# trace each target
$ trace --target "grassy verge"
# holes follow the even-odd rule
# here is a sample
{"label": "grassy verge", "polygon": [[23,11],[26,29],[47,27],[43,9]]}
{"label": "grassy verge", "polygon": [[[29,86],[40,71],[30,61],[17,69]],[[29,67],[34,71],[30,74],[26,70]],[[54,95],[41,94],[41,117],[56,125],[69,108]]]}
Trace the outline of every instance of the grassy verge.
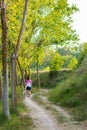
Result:
{"label": "grassy verge", "polygon": [[[16,112],[12,112],[11,109],[11,100],[10,102],[10,108],[11,116],[9,120],[5,119],[3,116],[1,106],[2,106],[2,102],[0,102],[0,130],[32,130],[33,124],[33,122],[29,115],[30,111],[29,113],[29,110],[27,110],[22,101],[22,88],[18,87],[17,88],[17,111]],[[8,99],[10,100],[12,99]]]}
{"label": "grassy verge", "polygon": [[[62,81],[68,77],[70,75],[71,71],[72,70],[58,70],[60,71],[57,71],[53,72],[55,71],[45,72],[41,72],[40,75],[40,82],[41,88],[46,88],[44,89],[48,88],[46,89],[54,88],[57,84],[58,82]],[[32,76],[33,82],[33,86],[36,86],[37,84],[37,73],[33,73]]]}
{"label": "grassy verge", "polygon": [[[80,121],[86,120],[87,118],[87,57],[85,57],[81,64],[76,70],[72,71],[63,70],[56,72],[46,72],[40,73],[41,88],[50,88],[49,90],[51,89],[50,93],[48,95],[49,100],[56,104],[57,104],[64,107],[73,115],[74,115],[75,120]],[[36,84],[36,80],[34,79],[34,84]],[[33,75],[34,78],[36,78],[36,77],[37,76]]]}
{"label": "grassy verge", "polygon": [[74,115],[75,120],[80,120],[78,121],[85,120],[87,119],[87,109],[86,111],[87,105],[87,79],[86,81],[87,77],[87,72],[84,73],[80,74],[80,76],[77,74],[72,74],[70,78],[69,76],[65,81],[63,81],[56,86],[49,94],[49,100],[52,101],[52,102],[65,107],[70,110],[70,113]]}

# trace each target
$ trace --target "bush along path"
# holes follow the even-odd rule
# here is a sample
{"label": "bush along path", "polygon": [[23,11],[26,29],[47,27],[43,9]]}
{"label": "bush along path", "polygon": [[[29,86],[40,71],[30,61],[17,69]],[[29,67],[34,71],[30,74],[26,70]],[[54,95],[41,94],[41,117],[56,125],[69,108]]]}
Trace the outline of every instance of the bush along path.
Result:
{"label": "bush along path", "polygon": [[36,103],[38,102],[32,98],[27,97],[24,99],[24,103],[26,107],[30,110],[30,115],[34,122],[35,126],[33,129],[34,130],[87,130],[87,126],[84,122],[84,124],[80,124],[80,123],[74,120],[73,119],[69,114],[60,107],[58,106],[56,106],[47,101],[47,98],[43,96],[41,94],[37,94],[39,95],[35,97],[36,100],[38,96],[39,100],[37,101],[40,103]]}

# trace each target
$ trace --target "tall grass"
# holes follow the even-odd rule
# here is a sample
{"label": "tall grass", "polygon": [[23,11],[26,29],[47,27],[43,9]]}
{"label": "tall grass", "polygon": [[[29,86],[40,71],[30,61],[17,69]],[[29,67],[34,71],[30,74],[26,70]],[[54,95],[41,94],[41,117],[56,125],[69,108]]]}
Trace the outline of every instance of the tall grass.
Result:
{"label": "tall grass", "polygon": [[[27,129],[32,130],[32,126],[31,128],[32,124],[32,120],[26,115],[27,116],[18,116],[14,114],[14,115],[11,116],[10,120],[5,120],[0,114],[0,130],[23,130]],[[4,120],[1,120],[2,119]]]}
{"label": "tall grass", "polygon": [[[57,72],[44,72],[40,73],[41,88],[49,88],[51,89],[49,94],[48,95],[49,100],[56,104],[60,105],[67,108],[69,111],[70,109],[70,113],[73,114],[75,119],[78,120],[86,120],[87,118],[87,87],[87,57],[85,57],[81,64],[77,69],[72,71],[66,70],[61,70]],[[36,74],[34,73],[32,76],[33,81],[33,85],[36,86],[37,82],[36,78]]]}
{"label": "tall grass", "polygon": [[82,64],[76,71],[72,72],[72,73],[68,78],[63,81],[58,83],[55,88],[51,90],[48,97],[49,97],[49,100],[64,107],[69,108],[70,112],[73,114],[75,119],[78,120],[83,120],[87,119],[87,108],[86,110],[87,106],[87,73],[86,69],[87,63],[87,59],[86,57],[85,61],[82,62]]}
{"label": "tall grass", "polygon": [[2,113],[2,107],[1,109],[2,103],[1,101],[0,103],[0,130],[32,130],[33,124],[33,122],[29,115],[30,111],[29,113],[29,110],[27,110],[22,101],[24,100],[22,100],[23,98],[22,94],[23,88],[21,87],[17,87],[17,111],[15,112],[12,111],[11,106],[11,92],[9,89],[9,99],[10,105],[9,103],[10,107],[10,110],[11,116],[9,120],[4,117]]}

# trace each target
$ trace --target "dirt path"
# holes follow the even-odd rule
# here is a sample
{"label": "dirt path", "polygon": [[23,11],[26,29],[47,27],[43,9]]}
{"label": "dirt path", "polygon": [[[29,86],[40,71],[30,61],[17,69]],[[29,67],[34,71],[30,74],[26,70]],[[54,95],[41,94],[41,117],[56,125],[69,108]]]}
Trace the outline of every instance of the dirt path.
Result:
{"label": "dirt path", "polygon": [[52,116],[53,115],[49,115],[51,114],[45,110],[35,102],[32,100],[28,98],[25,98],[24,101],[25,105],[30,109],[31,109],[30,115],[34,121],[36,128],[33,129],[36,130],[61,130],[61,127],[60,129],[56,121]]}
{"label": "dirt path", "polygon": [[60,114],[60,113],[64,115],[62,116],[64,116],[68,119],[64,122],[60,123],[58,123],[58,121],[52,114],[49,110],[47,110],[43,107],[39,105],[34,101],[33,100],[26,97],[24,100],[24,103],[26,106],[30,111],[30,115],[34,122],[34,123],[36,127],[32,130],[87,130],[87,125],[76,124],[78,123],[74,121],[72,122],[70,119],[70,115],[67,114],[69,113],[67,113],[59,107],[51,105],[53,106],[50,107],[53,107],[59,112],[55,114]]}

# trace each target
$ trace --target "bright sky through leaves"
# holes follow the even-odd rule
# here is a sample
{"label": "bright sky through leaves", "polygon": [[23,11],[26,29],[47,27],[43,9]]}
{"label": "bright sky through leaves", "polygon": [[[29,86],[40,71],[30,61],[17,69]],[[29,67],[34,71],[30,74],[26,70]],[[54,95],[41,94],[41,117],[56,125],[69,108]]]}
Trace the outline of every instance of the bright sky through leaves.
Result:
{"label": "bright sky through leaves", "polygon": [[74,21],[73,25],[77,32],[80,36],[79,39],[80,37],[80,42],[83,43],[83,42],[87,42],[87,0],[68,0],[71,5],[72,3],[75,4],[76,4],[76,5],[79,9],[80,11],[73,15]]}

